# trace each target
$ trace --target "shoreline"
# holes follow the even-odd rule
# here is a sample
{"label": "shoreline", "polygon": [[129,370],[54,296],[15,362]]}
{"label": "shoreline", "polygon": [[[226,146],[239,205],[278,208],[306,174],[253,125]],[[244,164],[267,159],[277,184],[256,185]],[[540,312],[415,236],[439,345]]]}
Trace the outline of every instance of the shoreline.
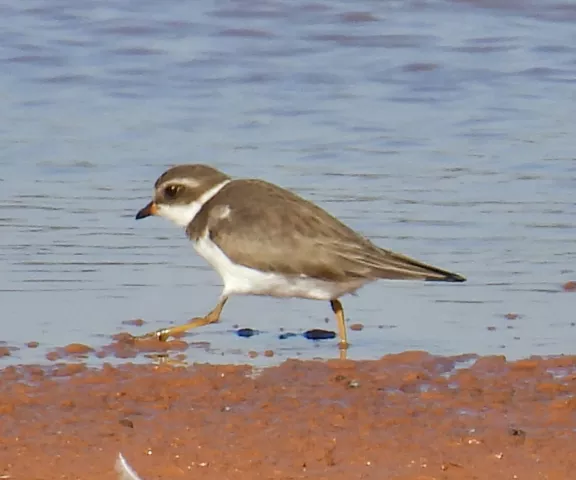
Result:
{"label": "shoreline", "polygon": [[509,362],[502,356],[434,356],[422,351],[410,351],[373,360],[285,360],[281,365],[255,369],[249,365],[140,365],[128,363],[118,366],[87,367],[83,364],[62,362],[49,366],[32,365],[10,366],[0,369],[0,477],[10,479],[118,479],[113,467],[120,452],[143,480],[159,478],[248,479],[436,479],[567,479],[576,468],[576,356],[534,357]]}

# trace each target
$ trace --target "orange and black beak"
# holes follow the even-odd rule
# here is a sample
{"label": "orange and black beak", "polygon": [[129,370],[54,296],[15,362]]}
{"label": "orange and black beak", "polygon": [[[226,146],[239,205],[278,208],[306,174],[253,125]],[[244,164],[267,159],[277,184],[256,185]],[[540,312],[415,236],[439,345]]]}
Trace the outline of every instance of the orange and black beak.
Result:
{"label": "orange and black beak", "polygon": [[141,219],[157,214],[157,207],[153,200],[145,206],[145,207],[138,211],[135,218],[138,220]]}

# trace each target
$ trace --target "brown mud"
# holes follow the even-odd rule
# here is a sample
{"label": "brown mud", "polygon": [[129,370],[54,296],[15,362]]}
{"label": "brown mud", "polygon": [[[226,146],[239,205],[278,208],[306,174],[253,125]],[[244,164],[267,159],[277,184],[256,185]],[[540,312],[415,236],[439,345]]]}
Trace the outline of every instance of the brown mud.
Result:
{"label": "brown mud", "polygon": [[118,478],[113,466],[120,451],[142,479],[322,479],[339,480],[362,479],[428,480],[435,479],[539,479],[562,480],[573,478],[576,467],[576,356],[545,358],[537,357],[511,362],[500,356],[436,357],[423,352],[407,352],[371,361],[330,360],[324,361],[288,360],[277,366],[257,370],[248,365],[137,365],[129,363],[115,367],[88,368],[81,361],[94,353],[80,345],[72,345],[57,353],[67,360],[48,366],[10,366],[0,370],[0,479],[36,480],[64,479],[101,480]]}

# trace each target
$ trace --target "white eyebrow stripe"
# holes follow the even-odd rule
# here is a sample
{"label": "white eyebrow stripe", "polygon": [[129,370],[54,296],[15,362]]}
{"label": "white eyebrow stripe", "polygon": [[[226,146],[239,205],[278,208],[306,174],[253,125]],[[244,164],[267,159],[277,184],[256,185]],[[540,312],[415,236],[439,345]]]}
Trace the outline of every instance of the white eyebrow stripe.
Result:
{"label": "white eyebrow stripe", "polygon": [[178,179],[173,179],[167,182],[166,182],[165,186],[170,185],[183,185],[189,188],[194,189],[200,186],[200,182],[194,179],[188,178],[180,178]]}
{"label": "white eyebrow stripe", "polygon": [[159,215],[168,219],[180,226],[187,227],[194,219],[204,205],[232,180],[228,179],[216,185],[202,194],[200,197],[188,204],[163,204],[161,203],[157,205]]}

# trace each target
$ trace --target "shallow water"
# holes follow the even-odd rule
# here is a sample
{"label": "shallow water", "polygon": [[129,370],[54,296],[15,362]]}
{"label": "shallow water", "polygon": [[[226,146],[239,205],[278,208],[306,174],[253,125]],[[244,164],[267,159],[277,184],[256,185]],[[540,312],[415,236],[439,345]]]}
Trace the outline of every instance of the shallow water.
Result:
{"label": "shallow water", "polygon": [[[365,330],[351,333],[350,358],[370,358],[408,349],[424,349],[438,354],[501,353],[513,358],[533,354],[575,353],[574,294],[562,291],[561,284],[576,277],[574,189],[576,185],[576,163],[574,159],[576,60],[574,37],[576,9],[568,3],[548,1],[375,2],[311,1],[159,2],[80,2],[66,1],[4,2],[0,80],[4,108],[0,120],[0,301],[3,307],[1,340],[14,347],[35,339],[39,349],[22,349],[0,360],[3,364],[42,360],[49,349],[75,341],[99,346],[120,330],[157,329],[209,311],[220,293],[220,280],[192,250],[182,231],[162,219],[134,222],[134,213],[149,200],[153,181],[169,164],[207,162],[235,176],[266,178],[309,197],[383,246],[466,275],[469,281],[464,285],[381,282],[364,288],[358,296],[345,299],[344,306],[351,323],[363,323]],[[249,351],[275,350],[275,360],[291,356],[331,358],[335,353],[335,341],[316,343],[297,337],[279,341],[280,327],[296,333],[313,328],[335,329],[327,303],[247,297],[231,299],[220,323],[198,330],[189,339],[210,344],[186,352],[192,360],[245,362]],[[247,339],[234,335],[234,325],[259,329],[264,333]],[[122,321],[140,317],[149,323],[140,329],[121,325]],[[521,315],[516,321],[503,318],[510,311]]]}

